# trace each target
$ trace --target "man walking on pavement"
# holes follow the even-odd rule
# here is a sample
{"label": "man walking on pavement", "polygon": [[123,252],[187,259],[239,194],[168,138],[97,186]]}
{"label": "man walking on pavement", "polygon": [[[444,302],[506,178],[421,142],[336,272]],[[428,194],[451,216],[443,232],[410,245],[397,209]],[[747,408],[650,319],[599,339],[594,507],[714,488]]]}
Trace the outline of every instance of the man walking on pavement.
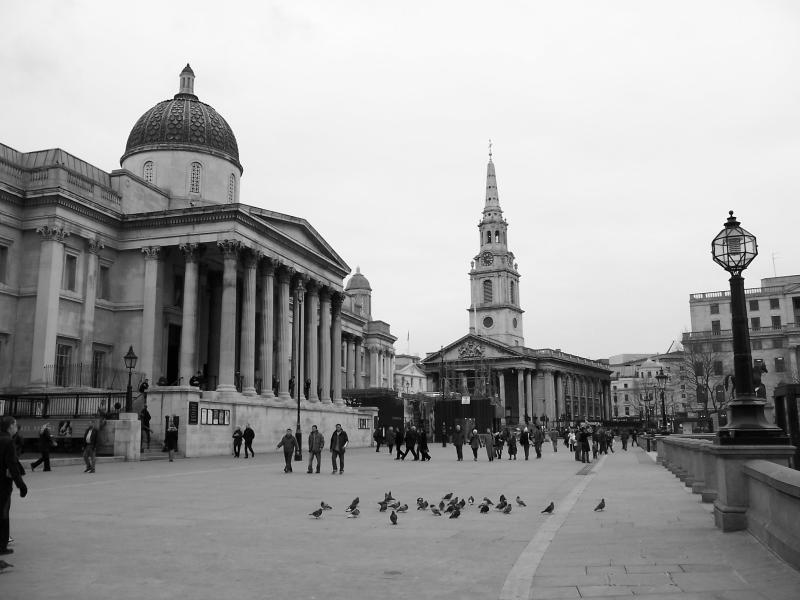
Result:
{"label": "man walking on pavement", "polygon": [[463,446],[466,440],[465,435],[461,428],[461,426],[457,424],[454,431],[453,438],[452,442],[456,449],[457,457],[457,461],[463,461]]}
{"label": "man walking on pavement", "polygon": [[317,426],[313,424],[311,433],[309,435],[308,442],[309,460],[307,473],[311,474],[314,458],[316,458],[317,464],[316,469],[316,473],[320,473],[320,466],[321,452],[324,446],[324,437],[318,430]]}
{"label": "man walking on pavement", "polygon": [[346,447],[348,443],[348,436],[343,430],[341,424],[336,424],[336,428],[332,435],[330,445],[330,450],[332,454],[332,461],[333,469],[332,474],[337,474],[337,456],[339,460],[339,474],[343,474],[344,464],[344,456]]}
{"label": "man walking on pavement", "polygon": [[95,473],[96,451],[98,432],[93,419],[89,424],[89,425],[83,437],[84,445],[83,457],[86,465],[85,473]]}
{"label": "man walking on pavement", "polygon": [[541,451],[544,440],[544,433],[539,425],[535,425],[535,428],[533,434],[533,442],[536,453],[536,458],[539,459],[542,457]]}

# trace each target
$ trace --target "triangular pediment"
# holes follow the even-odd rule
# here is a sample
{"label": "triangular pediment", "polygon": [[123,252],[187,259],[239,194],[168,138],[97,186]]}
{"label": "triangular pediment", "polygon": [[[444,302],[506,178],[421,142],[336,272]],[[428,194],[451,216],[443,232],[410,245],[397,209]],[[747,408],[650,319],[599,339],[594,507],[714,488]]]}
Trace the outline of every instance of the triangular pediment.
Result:
{"label": "triangular pediment", "polygon": [[519,358],[524,356],[521,350],[503,344],[488,338],[472,334],[468,334],[437,351],[429,355],[421,362],[425,364],[434,364],[441,361],[448,362],[471,360],[492,360],[506,358]]}
{"label": "triangular pediment", "polygon": [[304,219],[285,214],[249,206],[243,206],[250,216],[259,221],[271,230],[277,238],[286,243],[292,243],[304,249],[333,263],[346,273],[350,273],[350,268],[317,231]]}
{"label": "triangular pediment", "polygon": [[395,373],[396,375],[414,377],[425,377],[426,373],[415,363],[411,363],[402,367],[403,368],[396,369]]}

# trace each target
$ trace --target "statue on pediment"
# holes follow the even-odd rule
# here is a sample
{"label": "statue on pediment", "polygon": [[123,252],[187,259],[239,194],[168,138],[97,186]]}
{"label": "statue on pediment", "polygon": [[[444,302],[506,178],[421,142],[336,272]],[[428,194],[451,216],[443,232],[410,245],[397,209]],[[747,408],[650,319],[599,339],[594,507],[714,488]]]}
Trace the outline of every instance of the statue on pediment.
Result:
{"label": "statue on pediment", "polygon": [[484,346],[472,340],[468,340],[459,347],[458,352],[460,359],[481,358],[484,356]]}

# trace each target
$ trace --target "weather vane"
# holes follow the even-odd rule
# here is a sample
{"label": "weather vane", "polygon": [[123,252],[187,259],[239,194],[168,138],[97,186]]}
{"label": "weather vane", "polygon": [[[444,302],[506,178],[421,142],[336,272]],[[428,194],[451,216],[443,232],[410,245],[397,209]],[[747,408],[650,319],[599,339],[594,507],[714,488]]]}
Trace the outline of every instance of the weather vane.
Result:
{"label": "weather vane", "polygon": [[489,149],[489,159],[491,162],[492,158],[492,142],[490,138],[489,141],[489,145],[488,143]]}

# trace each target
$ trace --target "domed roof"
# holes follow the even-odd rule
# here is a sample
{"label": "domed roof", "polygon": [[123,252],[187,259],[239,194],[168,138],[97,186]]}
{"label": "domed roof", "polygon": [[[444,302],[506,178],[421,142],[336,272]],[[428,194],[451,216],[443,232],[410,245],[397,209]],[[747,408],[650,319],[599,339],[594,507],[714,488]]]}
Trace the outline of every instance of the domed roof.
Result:
{"label": "domed roof", "polygon": [[121,161],[138,152],[167,149],[174,150],[197,150],[226,158],[234,163],[242,170],[239,160],[238,145],[232,130],[223,117],[211,106],[199,100],[193,92],[194,74],[188,63],[180,75],[181,82],[179,92],[170,100],[161,101],[142,115],[132,129],[127,142],[126,149]]}
{"label": "domed roof", "polygon": [[345,288],[345,291],[349,291],[364,290],[371,292],[371,288],[369,283],[367,279],[360,271],[360,267],[357,267],[356,273],[351,277]]}

